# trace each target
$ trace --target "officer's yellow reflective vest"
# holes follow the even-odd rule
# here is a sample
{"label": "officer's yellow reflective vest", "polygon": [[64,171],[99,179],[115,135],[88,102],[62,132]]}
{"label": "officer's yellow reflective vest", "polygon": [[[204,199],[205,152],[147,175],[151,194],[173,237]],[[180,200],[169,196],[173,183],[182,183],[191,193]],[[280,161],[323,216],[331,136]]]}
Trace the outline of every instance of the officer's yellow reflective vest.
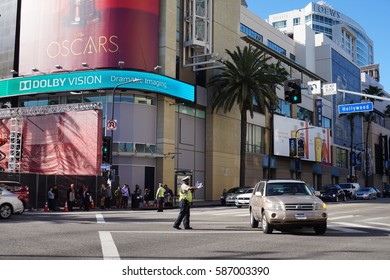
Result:
{"label": "officer's yellow reflective vest", "polygon": [[163,187],[159,187],[158,194],[157,192],[157,197],[164,197],[164,195],[166,191]]}
{"label": "officer's yellow reflective vest", "polygon": [[188,193],[183,193],[182,188],[180,188],[180,192],[179,201],[184,200],[182,199],[186,199],[188,202],[192,202],[192,193],[189,189],[187,192]]}

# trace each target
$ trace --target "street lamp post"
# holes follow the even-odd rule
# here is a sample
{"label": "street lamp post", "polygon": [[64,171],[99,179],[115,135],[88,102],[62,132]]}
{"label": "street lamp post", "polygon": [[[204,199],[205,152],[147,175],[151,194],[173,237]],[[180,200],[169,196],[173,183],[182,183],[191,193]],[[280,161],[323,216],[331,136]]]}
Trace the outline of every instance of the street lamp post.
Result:
{"label": "street lamp post", "polygon": [[[298,179],[300,179],[300,175],[299,178],[298,177],[298,175],[299,167],[301,163],[301,159],[298,153],[298,149],[297,148],[297,152],[295,162],[295,168],[297,180]],[[299,139],[298,138],[298,132],[301,130],[306,130],[316,128],[314,127],[305,127],[303,128],[297,129],[295,132],[295,139]],[[296,144],[298,148],[298,140],[297,140],[297,144]]]}
{"label": "street lamp post", "polygon": [[[352,167],[356,165],[353,165],[354,160],[353,162],[353,152],[355,155],[355,163],[357,159],[357,153],[353,151],[356,151],[356,147],[359,145],[361,145],[365,143],[363,142],[360,143],[358,143],[353,146],[353,149],[351,145],[350,162],[350,181],[353,182],[352,177],[353,179],[353,173],[355,173],[355,177],[356,175],[356,171],[355,168]],[[353,172],[354,170],[355,172]]]}
{"label": "street lamp post", "polygon": [[[114,107],[115,99],[115,94],[117,89],[122,86],[128,84],[132,83],[139,82],[142,80],[140,79],[135,78],[129,81],[117,84],[113,89],[112,96],[112,112],[111,121],[114,122],[114,118],[115,106]],[[114,129],[111,129],[111,145],[110,149],[111,153],[111,160],[110,164],[112,164],[112,154],[113,138]]]}

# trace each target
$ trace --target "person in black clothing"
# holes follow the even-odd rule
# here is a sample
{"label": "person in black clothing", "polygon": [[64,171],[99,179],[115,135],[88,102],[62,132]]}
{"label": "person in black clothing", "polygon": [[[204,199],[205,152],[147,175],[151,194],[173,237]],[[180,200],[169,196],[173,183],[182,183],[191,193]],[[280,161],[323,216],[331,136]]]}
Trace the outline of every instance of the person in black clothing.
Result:
{"label": "person in black clothing", "polygon": [[69,211],[73,211],[73,207],[75,206],[76,196],[76,190],[75,192],[74,184],[72,183],[67,191],[67,202]]}
{"label": "person in black clothing", "polygon": [[83,188],[82,200],[83,202],[84,211],[89,211],[90,207],[90,193],[88,187],[84,185]]}
{"label": "person in black clothing", "polygon": [[59,196],[59,193],[57,185],[54,185],[53,188],[52,192],[53,192],[54,196],[53,209],[54,207],[53,211],[56,211],[57,204]]}
{"label": "person in black clothing", "polygon": [[141,191],[142,193],[140,186],[137,184],[134,192],[132,196],[132,208],[139,208],[140,201],[142,201],[142,195]]}

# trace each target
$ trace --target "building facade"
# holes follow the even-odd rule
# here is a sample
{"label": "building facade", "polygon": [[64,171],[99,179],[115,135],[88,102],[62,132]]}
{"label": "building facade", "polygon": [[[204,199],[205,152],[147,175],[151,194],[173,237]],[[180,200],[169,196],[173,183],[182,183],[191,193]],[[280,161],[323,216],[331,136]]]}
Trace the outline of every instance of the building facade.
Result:
{"label": "building facade", "polygon": [[[295,24],[293,36],[288,32],[281,32],[251,12],[244,1],[227,0],[127,1],[125,6],[121,1],[22,0],[4,2],[1,7],[2,20],[7,19],[5,26],[10,29],[10,33],[2,32],[0,36],[10,36],[8,45],[0,45],[1,68],[0,95],[2,104],[11,104],[2,114],[4,141],[14,135],[15,141],[2,148],[4,172],[32,172],[25,169],[25,164],[35,160],[37,173],[49,173],[53,170],[67,176],[82,175],[80,169],[89,175],[105,178],[107,170],[111,170],[114,185],[127,183],[133,190],[136,184],[154,193],[159,182],[166,184],[176,193],[182,176],[191,176],[192,183],[199,181],[204,182],[204,188],[196,193],[195,199],[217,200],[223,190],[239,185],[240,156],[240,115],[237,107],[227,113],[210,111],[209,97],[213,94],[207,86],[208,79],[220,70],[227,51],[248,44],[261,49],[285,67],[291,79],[299,79],[302,83],[302,104],[292,105],[284,100],[284,87],[277,87],[275,91],[279,99],[279,107],[272,112],[259,107],[253,118],[248,117],[247,144],[246,185],[254,185],[260,178],[300,178],[317,188],[325,184],[347,181],[350,173],[349,156],[351,141],[349,122],[336,114],[335,104],[346,101],[334,96],[313,95],[307,92],[307,82],[319,80],[323,83],[335,83],[348,90],[361,91],[358,53],[345,53],[345,47],[330,40],[328,35],[319,34],[308,26]],[[60,160],[65,163],[78,158],[77,162],[87,162],[85,147],[92,149],[88,154],[94,153],[92,168],[80,168],[64,174],[66,168],[48,169],[42,163],[50,157],[52,166]],[[348,18],[312,3],[305,8],[302,22],[320,20],[315,15]],[[289,139],[297,137],[303,140],[305,153],[299,161],[289,155]],[[65,114],[66,107],[71,123],[68,134],[64,134],[61,129],[68,119],[62,117],[54,120],[52,126],[43,126],[49,114]],[[106,162],[102,161],[102,140],[105,136],[111,140],[112,157]],[[355,126],[353,145],[361,152],[363,126],[361,122]],[[85,117],[76,117],[77,112],[86,110],[97,112],[91,122],[85,122]],[[364,33],[357,25],[339,20],[342,29]],[[372,42],[363,34],[359,40],[367,39],[366,60],[371,63]],[[55,144],[56,152],[51,147],[52,139],[60,139],[62,153]],[[90,139],[77,131],[81,127],[92,135]],[[13,125],[16,113],[21,120],[18,126]],[[357,101],[353,95],[347,95],[347,101]],[[20,145],[20,155],[13,147]],[[339,34],[332,29],[332,38]],[[30,16],[40,14],[39,19]]]}

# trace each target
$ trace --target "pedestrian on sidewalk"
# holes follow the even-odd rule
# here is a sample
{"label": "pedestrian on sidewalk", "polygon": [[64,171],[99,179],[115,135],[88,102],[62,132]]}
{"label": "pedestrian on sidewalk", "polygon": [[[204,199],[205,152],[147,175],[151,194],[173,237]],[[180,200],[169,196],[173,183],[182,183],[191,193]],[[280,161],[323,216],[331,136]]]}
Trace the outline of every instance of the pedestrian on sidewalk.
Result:
{"label": "pedestrian on sidewalk", "polygon": [[128,185],[126,184],[124,184],[121,189],[122,197],[121,204],[121,208],[126,209],[128,206],[129,190]]}
{"label": "pedestrian on sidewalk", "polygon": [[85,184],[83,187],[83,197],[82,195],[83,203],[84,211],[89,211],[91,203],[91,198],[89,190],[87,186]]}
{"label": "pedestrian on sidewalk", "polygon": [[111,205],[112,193],[111,184],[107,184],[105,192],[105,208],[107,209],[111,209]]}
{"label": "pedestrian on sidewalk", "polygon": [[106,186],[103,182],[101,185],[100,192],[100,209],[104,209],[105,208],[106,192]]}
{"label": "pedestrian on sidewalk", "polygon": [[119,185],[115,191],[114,190],[114,195],[116,203],[116,209],[117,209],[121,208],[122,196],[121,188]]}
{"label": "pedestrian on sidewalk", "polygon": [[156,199],[158,204],[158,208],[157,212],[163,212],[164,202],[165,191],[166,191],[162,183],[159,183],[159,186],[156,192]]}
{"label": "pedestrian on sidewalk", "polygon": [[55,211],[55,195],[53,191],[53,187],[50,187],[47,194],[48,204],[49,211]]}
{"label": "pedestrian on sidewalk", "polygon": [[76,197],[76,193],[73,182],[72,184],[71,182],[69,189],[67,191],[67,199],[68,209],[69,211],[73,211],[73,207],[75,206]]}

